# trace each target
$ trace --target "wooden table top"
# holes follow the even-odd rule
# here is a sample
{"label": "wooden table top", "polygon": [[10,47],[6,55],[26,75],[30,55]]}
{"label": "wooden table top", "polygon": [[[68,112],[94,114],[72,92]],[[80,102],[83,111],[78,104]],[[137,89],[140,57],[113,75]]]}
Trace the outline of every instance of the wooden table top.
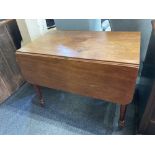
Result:
{"label": "wooden table top", "polygon": [[50,31],[43,36],[28,44],[17,51],[18,52],[24,52],[32,54],[39,54],[57,56],[67,57],[74,58],[92,60],[96,60],[100,61],[109,62],[121,63],[129,65],[137,66],[139,65],[140,57],[140,33],[138,32],[103,32],[81,31],[60,31],[56,30],[54,31]]}

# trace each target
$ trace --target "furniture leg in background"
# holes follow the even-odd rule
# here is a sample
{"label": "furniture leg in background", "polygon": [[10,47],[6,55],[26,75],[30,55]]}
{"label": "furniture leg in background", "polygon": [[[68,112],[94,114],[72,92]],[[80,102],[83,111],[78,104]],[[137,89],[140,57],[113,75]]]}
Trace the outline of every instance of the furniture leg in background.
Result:
{"label": "furniture leg in background", "polygon": [[40,86],[36,85],[33,85],[36,91],[36,93],[39,98],[40,104],[42,107],[45,106],[45,101],[44,103],[43,97],[41,91]]}
{"label": "furniture leg in background", "polygon": [[120,105],[120,113],[119,122],[119,126],[122,127],[120,128],[125,127],[125,118],[127,107],[127,105]]}

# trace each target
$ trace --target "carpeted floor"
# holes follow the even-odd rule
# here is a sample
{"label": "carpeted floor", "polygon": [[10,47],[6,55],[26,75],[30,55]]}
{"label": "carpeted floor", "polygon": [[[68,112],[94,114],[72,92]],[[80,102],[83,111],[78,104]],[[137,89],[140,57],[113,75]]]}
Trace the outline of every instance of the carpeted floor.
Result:
{"label": "carpeted floor", "polygon": [[13,95],[0,106],[0,134],[41,134],[64,135],[71,135],[75,134],[80,135],[96,134],[100,135],[118,134],[135,134],[135,121],[134,117],[135,113],[135,108],[133,104],[129,105],[127,110],[126,121],[126,126],[123,130],[118,128],[119,105],[108,103],[104,101],[65,92],[46,88],[42,88],[43,95],[46,102],[46,106],[44,108],[39,106],[38,99],[35,95],[35,91],[31,85],[26,83]]}

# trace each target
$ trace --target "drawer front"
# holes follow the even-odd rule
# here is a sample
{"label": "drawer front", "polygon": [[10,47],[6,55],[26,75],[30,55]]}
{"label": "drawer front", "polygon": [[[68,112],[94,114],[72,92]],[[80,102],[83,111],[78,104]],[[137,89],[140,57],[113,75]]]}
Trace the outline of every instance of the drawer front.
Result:
{"label": "drawer front", "polygon": [[17,60],[22,71],[23,75],[28,82],[51,88],[58,89],[92,97],[105,100],[116,103],[121,104],[129,104],[131,101],[133,96],[135,85],[138,69],[134,67],[130,67],[106,64],[85,60],[67,58],[42,55],[32,54],[24,54],[20,52],[17,52]]}

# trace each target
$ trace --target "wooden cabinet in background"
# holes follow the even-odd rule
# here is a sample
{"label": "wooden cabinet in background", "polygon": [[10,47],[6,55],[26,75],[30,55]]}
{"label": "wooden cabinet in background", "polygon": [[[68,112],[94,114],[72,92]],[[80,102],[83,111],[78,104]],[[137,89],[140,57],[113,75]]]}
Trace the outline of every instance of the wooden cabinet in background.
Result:
{"label": "wooden cabinet in background", "polygon": [[[18,47],[19,49],[20,44],[20,34],[18,34],[19,30],[18,28],[15,20],[2,20],[4,21],[0,21],[0,103],[1,103],[6,99],[16,90],[17,90],[24,81],[19,68],[16,62],[15,52]],[[19,37],[19,38],[16,39],[16,37]]]}

